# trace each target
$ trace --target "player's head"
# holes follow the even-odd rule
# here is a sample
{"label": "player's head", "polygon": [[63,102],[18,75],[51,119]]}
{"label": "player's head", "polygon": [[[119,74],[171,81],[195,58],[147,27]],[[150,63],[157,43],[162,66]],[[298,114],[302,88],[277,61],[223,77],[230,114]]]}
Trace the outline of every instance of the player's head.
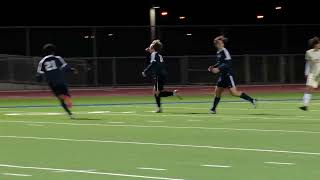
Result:
{"label": "player's head", "polygon": [[163,46],[161,42],[159,41],[161,40],[155,40],[151,43],[150,48],[151,50],[157,52],[161,51],[162,50],[162,46]]}
{"label": "player's head", "polygon": [[310,39],[309,39],[308,43],[310,47],[310,48],[315,49],[320,49],[320,41],[319,37],[314,37]]}
{"label": "player's head", "polygon": [[46,56],[47,55],[54,55],[56,50],[56,46],[54,44],[48,43],[44,45],[42,50],[44,55]]}
{"label": "player's head", "polygon": [[213,42],[214,42],[214,44],[217,49],[221,49],[225,47],[225,43],[226,43],[228,39],[225,37],[223,36],[219,36],[215,38]]}

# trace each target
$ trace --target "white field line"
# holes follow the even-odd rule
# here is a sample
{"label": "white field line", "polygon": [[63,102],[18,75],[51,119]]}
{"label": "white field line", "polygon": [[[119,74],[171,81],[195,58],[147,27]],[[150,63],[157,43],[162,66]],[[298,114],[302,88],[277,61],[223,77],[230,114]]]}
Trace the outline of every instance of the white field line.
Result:
{"label": "white field line", "polygon": [[41,127],[45,126],[42,124],[26,124],[29,126]]}
{"label": "white field line", "polygon": [[[277,117],[260,117],[254,116],[254,114],[251,116],[237,116],[237,118],[234,118],[235,115],[201,115],[195,116],[197,115],[179,114],[142,114],[132,113],[131,116],[146,117],[177,117],[206,118],[226,118],[223,120],[230,120],[247,119],[251,119],[276,120],[293,120],[310,121],[314,121],[319,119],[317,118],[305,118],[305,116],[297,116]],[[35,115],[66,115],[63,113],[49,113],[51,114],[40,112],[31,112],[27,113],[14,113],[4,114],[5,115],[12,116],[16,116]],[[99,115],[111,116],[109,115],[127,116],[127,114],[124,114],[120,112],[116,113],[117,112],[114,112],[110,113],[101,114]],[[76,112],[73,114],[88,114],[88,112]],[[231,118],[232,119],[227,119],[227,118]]]}
{"label": "white field line", "polygon": [[199,122],[204,120],[188,120],[186,121],[193,122]]}
{"label": "white field line", "polygon": [[64,172],[79,173],[87,174],[102,175],[113,176],[124,177],[128,177],[137,178],[148,179],[167,180],[185,180],[183,179],[172,178],[162,177],[155,177],[149,176],[137,175],[123,174],[117,173],[99,172],[92,171],[80,170],[65,169],[55,168],[38,167],[24,166],[12,165],[4,164],[0,164],[0,167],[4,167],[22,169],[31,169],[35,170],[54,171]]}
{"label": "white field line", "polygon": [[[80,171],[89,172],[94,172],[97,170],[95,169],[91,169],[89,170],[82,170]],[[59,171],[54,171],[52,172],[59,173],[63,173],[67,171],[63,170],[57,170]]]}
{"label": "white field line", "polygon": [[36,124],[47,124],[58,125],[79,126],[88,126],[109,127],[122,127],[143,128],[155,128],[176,129],[188,129],[209,130],[217,130],[238,131],[243,131],[264,132],[270,132],[289,133],[293,133],[312,134],[320,134],[320,131],[314,131],[296,130],[292,130],[272,129],[262,129],[232,128],[224,128],[204,127],[184,126],[159,126],[139,125],[119,125],[113,124],[115,125],[107,124],[93,124],[77,123],[73,123],[53,122],[47,122],[27,121],[6,121],[0,120],[0,123],[12,123],[31,124],[29,123]]}
{"label": "white field line", "polygon": [[295,165],[295,163],[291,163],[279,162],[265,162],[263,163],[270,164],[283,165]]}
{"label": "white field line", "polygon": [[106,123],[115,124],[124,124],[126,122],[121,122],[111,121]]}
{"label": "white field line", "polygon": [[221,168],[229,168],[233,166],[219,165],[200,165],[204,167],[208,167]]}
{"label": "white field line", "polygon": [[[290,108],[285,109],[281,108],[259,108],[259,107],[256,109],[255,110],[272,111],[299,111],[299,109],[298,108],[294,108],[288,109]],[[166,107],[166,109],[182,109],[199,110],[209,110],[209,108],[202,108],[186,107],[172,107],[168,106],[170,107]],[[247,108],[227,108],[221,107],[223,108],[219,108],[217,109],[226,110],[236,110],[247,111],[253,109],[249,107]],[[311,111],[319,112],[320,110],[308,110]],[[148,112],[147,110],[146,112]]]}
{"label": "white field line", "polygon": [[161,171],[165,171],[168,169],[156,168],[151,168],[143,167],[139,167],[136,169],[144,170],[148,170]]}
{"label": "white field line", "polygon": [[39,137],[17,136],[0,136],[0,138],[19,139],[43,140],[58,141],[77,142],[81,142],[102,143],[123,144],[140,145],[161,146],[174,147],[185,148],[189,148],[210,149],[227,150],[240,151],[244,151],[261,152],[276,153],[291,154],[310,155],[319,156],[320,158],[320,152],[312,152],[294,151],[284,150],[266,149],[252,148],[232,147],[212,146],[206,145],[202,145],[180,144],[169,144],[165,143],[147,142],[124,141],[103,140],[87,139],[69,139],[65,138],[43,137]]}
{"label": "white field line", "polygon": [[154,120],[152,121],[148,121],[146,122],[153,123],[161,123],[166,121],[158,121]]}
{"label": "white field line", "polygon": [[2,175],[9,176],[17,176],[24,177],[28,177],[33,176],[28,174],[23,174],[9,173],[2,173]]}

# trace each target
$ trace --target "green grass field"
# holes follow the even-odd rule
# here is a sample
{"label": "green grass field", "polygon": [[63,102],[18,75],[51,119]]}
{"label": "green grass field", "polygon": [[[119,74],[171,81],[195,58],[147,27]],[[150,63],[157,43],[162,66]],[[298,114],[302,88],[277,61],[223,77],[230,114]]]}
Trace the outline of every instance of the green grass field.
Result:
{"label": "green grass field", "polygon": [[[0,105],[7,108],[0,108],[0,180],[132,180],[136,179],[181,180],[315,180],[320,177],[320,101],[314,100],[310,112],[302,112],[296,108],[301,104],[298,100],[292,102],[285,99],[300,99],[302,94],[254,94],[260,99],[275,99],[284,101],[260,101],[257,109],[253,109],[249,103],[243,102],[220,102],[218,114],[209,116],[208,111],[212,97],[204,96],[186,96],[182,102],[173,97],[163,101],[172,103],[163,105],[164,113],[156,114],[152,112],[156,107],[152,104],[144,104],[154,102],[153,97],[83,97],[74,99],[74,105],[89,105],[96,104],[96,106],[75,106],[73,110],[78,120],[70,120],[57,105],[55,98],[29,99],[0,99]],[[53,107],[26,107],[10,108],[16,106],[33,106],[48,105]],[[236,98],[226,97],[222,100],[239,100]],[[114,104],[104,106],[100,104]]]}

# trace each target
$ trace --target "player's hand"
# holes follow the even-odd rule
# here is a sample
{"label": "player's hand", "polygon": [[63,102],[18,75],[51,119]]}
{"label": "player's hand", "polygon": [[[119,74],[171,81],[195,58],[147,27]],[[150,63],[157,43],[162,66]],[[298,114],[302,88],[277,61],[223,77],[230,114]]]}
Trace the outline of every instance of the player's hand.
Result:
{"label": "player's hand", "polygon": [[145,51],[150,53],[150,47],[147,47],[145,50]]}
{"label": "player's hand", "polygon": [[213,66],[209,66],[208,69],[209,72],[212,72],[212,70],[214,67]]}
{"label": "player's hand", "polygon": [[147,76],[145,72],[142,72],[142,76],[144,77],[148,77]]}
{"label": "player's hand", "polygon": [[212,72],[215,74],[219,73],[220,72],[219,68],[212,68]]}

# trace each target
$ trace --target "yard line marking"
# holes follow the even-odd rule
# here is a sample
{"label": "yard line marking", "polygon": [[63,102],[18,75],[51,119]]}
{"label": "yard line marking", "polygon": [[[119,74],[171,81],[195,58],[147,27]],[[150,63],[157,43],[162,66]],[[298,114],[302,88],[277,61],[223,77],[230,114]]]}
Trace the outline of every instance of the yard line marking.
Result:
{"label": "yard line marking", "polygon": [[[94,172],[97,170],[95,169],[91,169],[89,170],[82,170],[80,171],[90,172]],[[64,170],[56,170],[58,171],[54,171],[52,172],[59,173],[68,172]]]}
{"label": "yard line marking", "polygon": [[23,174],[9,173],[2,173],[2,175],[11,176],[16,176],[25,177],[29,177],[33,175]]}
{"label": "yard line marking", "polygon": [[110,113],[110,111],[91,111],[93,112],[88,112],[88,114],[97,114]]}
{"label": "yard line marking", "polygon": [[114,112],[112,113],[117,113],[128,114],[132,114],[137,112],[134,111],[130,111],[126,112]]}
{"label": "yard line marking", "polygon": [[39,124],[28,124],[26,125],[30,126],[43,127],[45,125]]}
{"label": "yard line marking", "polygon": [[31,124],[29,123],[38,124],[50,124],[59,125],[80,126],[90,126],[111,127],[122,127],[143,128],[156,128],[177,129],[189,129],[210,130],[218,130],[239,131],[243,131],[264,132],[270,132],[289,133],[293,133],[312,134],[320,134],[320,131],[313,131],[295,130],[291,130],[271,129],[259,129],[231,128],[222,128],[224,127],[218,128],[210,127],[184,126],[159,126],[139,125],[120,125],[102,124],[98,124],[74,123],[67,123],[51,122],[47,122],[27,121],[4,121],[0,120],[0,123],[14,123]]}
{"label": "yard line marking", "polygon": [[233,166],[219,165],[200,165],[204,167],[209,167],[222,168],[229,168]]}
{"label": "yard line marking", "polygon": [[263,163],[270,164],[283,165],[295,165],[295,163],[291,163],[279,162],[265,162]]}
{"label": "yard line marking", "polygon": [[153,123],[157,123],[166,122],[164,121],[148,121],[147,122]]}
{"label": "yard line marking", "polygon": [[136,169],[144,170],[148,170],[161,171],[165,171],[168,169],[156,168],[151,168],[143,167],[139,167]]}
{"label": "yard line marking", "polygon": [[[256,119],[269,120],[286,120],[291,119],[289,120],[309,121],[320,121],[316,118],[308,118],[300,119],[302,118],[297,118],[297,116],[277,117],[260,117],[254,116],[254,114],[251,116],[239,116],[236,118],[234,118],[234,115],[208,115],[202,115],[198,116],[185,114],[142,114],[133,113],[129,115],[141,117],[179,117],[206,118],[225,118],[222,120],[233,121],[231,120],[246,119],[251,119],[258,120]],[[48,115],[48,113],[27,113],[23,114],[19,113],[21,114],[3,114],[6,115]],[[123,116],[127,116],[127,114],[120,113],[114,112],[109,112],[111,113],[100,114],[102,115],[109,116],[114,115]],[[74,114],[89,114],[86,112],[74,112]],[[58,115],[64,115],[66,114],[62,113]]]}
{"label": "yard line marking", "polygon": [[75,173],[91,174],[100,175],[114,176],[125,177],[140,178],[145,179],[149,179],[168,180],[185,180],[183,179],[172,178],[162,177],[157,177],[138,175],[124,174],[116,173],[100,172],[81,170],[66,169],[56,168],[50,168],[40,167],[24,166],[12,165],[4,164],[0,164],[0,167],[16,168],[21,169],[31,169],[36,170],[55,171],[61,171]]}
{"label": "yard line marking", "polygon": [[181,147],[188,148],[192,148],[213,149],[225,150],[244,151],[262,152],[275,153],[292,154],[309,155],[320,156],[320,152],[312,152],[294,151],[284,150],[266,149],[252,148],[232,147],[214,146],[206,145],[202,145],[180,144],[159,143],[151,142],[147,142],[125,141],[104,140],[88,139],[73,139],[61,138],[47,137],[15,136],[0,136],[0,138],[24,139],[39,140],[47,140],[58,141],[79,142],[83,142],[102,143],[123,144],[143,145],[158,146],[178,147],[183,148]]}

